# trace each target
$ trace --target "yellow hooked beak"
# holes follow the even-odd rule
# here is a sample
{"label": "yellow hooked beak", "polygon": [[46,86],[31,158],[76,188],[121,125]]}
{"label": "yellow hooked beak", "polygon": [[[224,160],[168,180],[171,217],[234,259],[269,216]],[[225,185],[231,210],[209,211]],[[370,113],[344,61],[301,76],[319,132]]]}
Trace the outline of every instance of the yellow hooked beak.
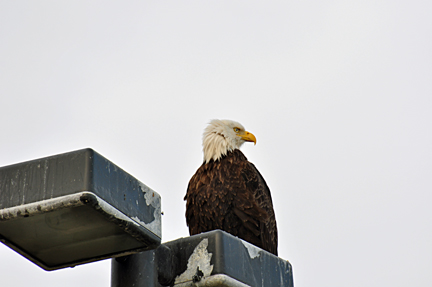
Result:
{"label": "yellow hooked beak", "polygon": [[253,142],[254,142],[254,145],[256,145],[256,137],[251,133],[247,131],[246,131],[243,133],[239,134],[239,135],[244,141]]}

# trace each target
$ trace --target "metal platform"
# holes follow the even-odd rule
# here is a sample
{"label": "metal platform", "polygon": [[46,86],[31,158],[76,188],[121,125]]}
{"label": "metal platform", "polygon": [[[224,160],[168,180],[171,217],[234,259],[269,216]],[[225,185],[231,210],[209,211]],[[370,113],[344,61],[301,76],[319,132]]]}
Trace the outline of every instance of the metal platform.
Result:
{"label": "metal platform", "polygon": [[161,200],[158,194],[102,156],[90,148],[4,167],[0,168],[0,241],[41,267],[47,270],[63,268],[107,258],[126,255],[155,248],[161,243]]}
{"label": "metal platform", "polygon": [[227,233],[220,230],[213,231],[165,243],[156,249],[129,256],[112,259],[112,287],[174,286],[178,287],[201,286],[219,286],[244,287],[248,286],[259,287],[278,286],[293,287],[293,277],[291,263]]}

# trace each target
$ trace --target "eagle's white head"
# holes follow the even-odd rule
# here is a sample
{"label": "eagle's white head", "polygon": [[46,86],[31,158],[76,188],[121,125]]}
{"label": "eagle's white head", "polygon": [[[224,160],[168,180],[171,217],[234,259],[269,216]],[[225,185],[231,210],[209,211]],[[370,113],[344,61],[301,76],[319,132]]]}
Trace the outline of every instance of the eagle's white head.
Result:
{"label": "eagle's white head", "polygon": [[230,151],[240,148],[243,143],[247,141],[256,143],[256,139],[253,134],[245,130],[245,129],[240,123],[229,120],[215,120],[210,121],[204,132],[203,137],[203,142],[204,162],[207,163],[212,159],[216,162]]}

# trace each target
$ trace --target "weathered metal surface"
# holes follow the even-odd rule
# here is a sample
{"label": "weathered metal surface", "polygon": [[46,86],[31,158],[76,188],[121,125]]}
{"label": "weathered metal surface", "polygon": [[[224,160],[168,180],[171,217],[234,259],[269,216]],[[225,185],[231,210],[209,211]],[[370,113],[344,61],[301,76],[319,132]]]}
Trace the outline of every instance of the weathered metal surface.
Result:
{"label": "weathered metal surface", "polygon": [[[250,286],[259,287],[278,286],[293,287],[293,277],[291,263],[227,233],[219,230],[213,231],[165,243],[156,249],[125,257],[121,259],[113,259],[112,274],[119,280],[113,281],[112,287],[150,286],[154,287],[167,286],[185,287],[200,286],[210,286],[243,287]],[[135,280],[132,285],[118,279],[129,278],[137,278],[137,273],[142,280]],[[124,266],[120,260],[133,260],[136,264]],[[150,259],[153,264],[144,261]]]}
{"label": "weathered metal surface", "polygon": [[154,250],[150,250],[148,251],[123,257],[113,258],[112,261],[111,287],[158,287],[162,286],[158,282],[158,274],[156,266],[156,256]]}
{"label": "weathered metal surface", "polygon": [[161,227],[160,196],[155,192],[91,149],[77,151],[0,168],[0,240],[7,245],[46,270],[51,270],[80,264],[102,259],[129,254],[158,247],[161,239]]}
{"label": "weathered metal surface", "polygon": [[180,287],[250,287],[250,286],[228,276],[223,274],[215,274],[217,275],[212,275],[204,278],[201,280],[197,282],[189,281],[182,283],[180,283],[173,286]]}
{"label": "weathered metal surface", "polygon": [[172,249],[174,254],[181,254],[177,263],[179,267],[177,270],[177,275],[174,281],[175,286],[188,286],[180,284],[193,283],[197,283],[206,278],[219,274],[223,274],[244,284],[252,286],[285,286],[289,287],[293,286],[291,264],[287,261],[227,233],[219,230],[216,230],[163,244]]}

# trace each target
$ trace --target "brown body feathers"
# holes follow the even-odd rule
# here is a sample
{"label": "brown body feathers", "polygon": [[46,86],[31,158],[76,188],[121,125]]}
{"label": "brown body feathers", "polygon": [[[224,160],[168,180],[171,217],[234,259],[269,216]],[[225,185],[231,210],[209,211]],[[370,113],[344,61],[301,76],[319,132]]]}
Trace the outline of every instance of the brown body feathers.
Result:
{"label": "brown body feathers", "polygon": [[240,150],[234,149],[218,160],[211,160],[201,166],[190,180],[185,198],[186,202],[186,220],[189,227],[190,235],[213,230],[220,229],[229,233],[272,253],[277,255],[277,228],[270,191],[265,181],[253,164],[249,162]]}

